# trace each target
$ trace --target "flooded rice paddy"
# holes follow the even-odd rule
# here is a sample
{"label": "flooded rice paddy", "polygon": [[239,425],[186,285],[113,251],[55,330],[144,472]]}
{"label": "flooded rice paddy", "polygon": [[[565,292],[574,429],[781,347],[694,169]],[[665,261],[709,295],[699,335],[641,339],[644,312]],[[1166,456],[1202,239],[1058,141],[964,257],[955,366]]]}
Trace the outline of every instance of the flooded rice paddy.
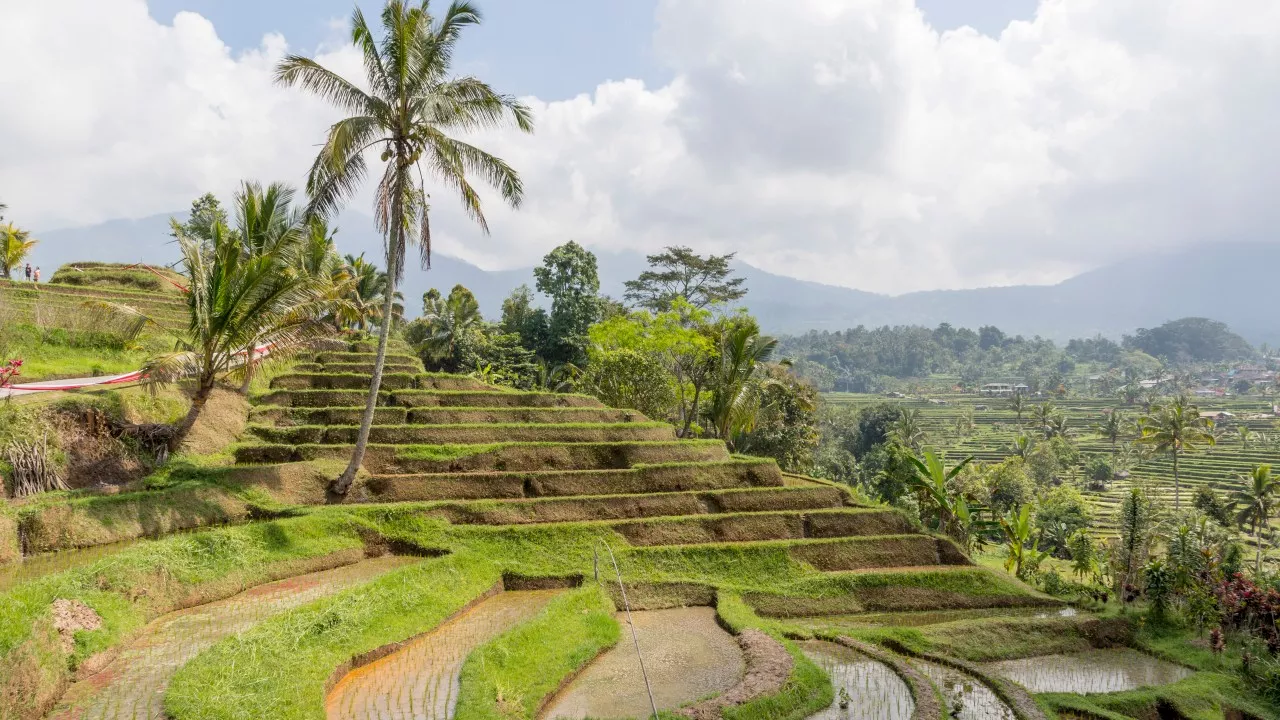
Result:
{"label": "flooded rice paddy", "polygon": [[[658,709],[671,709],[727,690],[738,682],[745,670],[742,653],[735,639],[717,624],[714,609],[697,607],[631,613]],[[556,697],[541,716],[544,720],[594,718],[645,718],[651,715],[650,704],[625,615],[619,613],[618,620],[623,625],[621,642],[590,665]]]}
{"label": "flooded rice paddy", "polygon": [[[800,643],[802,652],[826,671],[831,678],[836,696],[830,706],[816,714],[809,716],[808,720],[909,720],[915,708],[908,686],[891,668],[841,645],[822,641],[808,641]],[[847,706],[842,708],[842,687],[847,695]]]}
{"label": "flooded rice paddy", "polygon": [[1189,676],[1194,671],[1148,656],[1130,648],[1096,650],[1069,654],[1043,656],[984,664],[984,669],[1004,676],[1022,685],[1032,692],[1058,692],[1080,694],[1106,693],[1131,690],[1139,687],[1169,684]]}
{"label": "flooded rice paddy", "polygon": [[382,718],[401,720],[445,720],[452,717],[457,703],[460,670],[467,656],[473,649],[540,613],[561,590],[504,592],[487,599],[436,629],[411,641],[398,651],[349,673],[336,684],[326,700],[326,716],[332,720],[373,720]]}
{"label": "flooded rice paddy", "polygon": [[388,556],[259,586],[224,600],[168,614],[150,623],[135,641],[123,649],[117,659],[100,672],[71,686],[58,709],[50,717],[89,720],[143,720],[164,718],[163,695],[173,674],[201,651],[221,640],[245,630],[268,616],[363,583],[391,570],[415,562],[419,559]]}
{"label": "flooded rice paddy", "polygon": [[944,700],[944,711],[957,720],[1016,720],[1015,714],[991,689],[976,678],[950,667],[917,659],[912,659],[908,661],[933,682],[942,693]]}
{"label": "flooded rice paddy", "polygon": [[0,592],[8,591],[18,584],[49,575],[89,565],[96,561],[116,553],[139,542],[135,540],[27,556],[18,562],[0,565]]}

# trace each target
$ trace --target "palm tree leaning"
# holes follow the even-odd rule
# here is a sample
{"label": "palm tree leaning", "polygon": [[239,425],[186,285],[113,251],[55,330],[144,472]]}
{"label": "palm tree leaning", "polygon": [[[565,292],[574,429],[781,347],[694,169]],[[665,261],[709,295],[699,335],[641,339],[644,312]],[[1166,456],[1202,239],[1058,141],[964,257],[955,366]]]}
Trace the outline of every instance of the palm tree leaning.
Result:
{"label": "palm tree leaning", "polygon": [[1254,468],[1252,472],[1242,477],[1245,487],[1236,493],[1235,498],[1244,506],[1237,515],[1236,520],[1241,526],[1249,523],[1255,536],[1256,552],[1256,573],[1261,574],[1262,539],[1261,529],[1265,528],[1272,515],[1277,496],[1280,492],[1280,477],[1273,477],[1270,464],[1262,464]]}
{"label": "palm tree leaning", "polygon": [[1195,451],[1201,445],[1216,445],[1212,420],[1200,417],[1198,408],[1184,396],[1179,396],[1166,405],[1154,405],[1150,413],[1139,420],[1141,435],[1137,441],[1152,446],[1157,452],[1169,452],[1172,457],[1175,488],[1175,510],[1180,510],[1180,490],[1179,459],[1182,454]]}
{"label": "palm tree leaning", "polygon": [[[523,132],[532,132],[531,110],[511,96],[501,95],[476,78],[450,76],[454,50],[463,29],[481,22],[480,12],[468,2],[452,2],[440,18],[431,15],[429,1],[388,0],[380,16],[384,35],[376,39],[358,7],[351,20],[351,40],[363,57],[367,91],[309,58],[291,55],[278,64],[276,80],[283,85],[301,87],[329,101],[349,115],[333,125],[308,177],[312,213],[329,216],[356,192],[367,175],[366,152],[379,147],[385,168],[375,192],[375,223],[384,236],[389,284],[382,317],[391,318],[396,284],[402,276],[408,244],[418,243],[423,267],[429,267],[431,244],[428,197],[424,179],[427,174],[459,194],[468,215],[489,233],[479,196],[467,175],[478,175],[515,208],[523,199],[523,186],[517,172],[501,159],[446,134],[451,131],[467,132],[513,124]],[[354,452],[347,468],[334,484],[333,491],[345,495],[362,463],[377,402],[391,322],[382,322],[371,385]]]}

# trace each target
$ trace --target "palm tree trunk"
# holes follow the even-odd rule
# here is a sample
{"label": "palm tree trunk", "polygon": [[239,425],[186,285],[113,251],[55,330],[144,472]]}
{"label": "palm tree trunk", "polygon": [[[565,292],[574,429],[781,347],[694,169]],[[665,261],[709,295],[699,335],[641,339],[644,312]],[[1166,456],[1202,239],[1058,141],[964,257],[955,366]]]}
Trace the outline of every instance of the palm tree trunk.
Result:
{"label": "palm tree trunk", "polygon": [[177,452],[193,427],[206,403],[213,388],[213,378],[206,379],[202,378],[192,399],[192,404],[187,414],[181,422],[175,427],[175,431],[168,444],[170,453]]}
{"label": "palm tree trunk", "polygon": [[688,437],[692,423],[696,417],[700,398],[701,388],[699,385],[695,384],[694,396],[692,402],[689,412],[685,419],[683,430],[680,437],[683,439]]}
{"label": "palm tree trunk", "polygon": [[1173,455],[1173,467],[1175,486],[1175,512],[1180,511],[1180,484],[1178,460],[1178,454],[1175,448]]}
{"label": "palm tree trunk", "polygon": [[[395,283],[394,272],[388,272],[388,285],[384,308],[383,318],[379,333],[379,343],[373,371],[373,376],[354,451],[349,465],[333,486],[333,492],[343,495],[348,492],[363,462],[379,396],[380,386],[384,368],[392,316],[392,306],[394,299]],[[397,233],[402,232],[397,221]],[[389,263],[389,268],[395,268],[394,263]]]}

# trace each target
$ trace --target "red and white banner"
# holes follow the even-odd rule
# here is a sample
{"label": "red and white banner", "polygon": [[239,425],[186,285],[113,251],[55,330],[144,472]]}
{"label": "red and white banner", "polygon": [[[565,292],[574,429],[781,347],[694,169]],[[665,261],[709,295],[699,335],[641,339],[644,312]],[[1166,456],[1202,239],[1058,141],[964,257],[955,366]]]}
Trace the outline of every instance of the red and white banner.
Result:
{"label": "red and white banner", "polygon": [[[141,369],[125,374],[110,376],[38,382],[23,384],[10,384],[0,385],[0,397],[47,391],[68,391],[91,387],[121,384],[141,381],[145,379],[145,374]],[[257,360],[269,353],[275,344],[269,343],[253,349],[252,360]],[[239,351],[237,355],[246,355],[249,351]]]}

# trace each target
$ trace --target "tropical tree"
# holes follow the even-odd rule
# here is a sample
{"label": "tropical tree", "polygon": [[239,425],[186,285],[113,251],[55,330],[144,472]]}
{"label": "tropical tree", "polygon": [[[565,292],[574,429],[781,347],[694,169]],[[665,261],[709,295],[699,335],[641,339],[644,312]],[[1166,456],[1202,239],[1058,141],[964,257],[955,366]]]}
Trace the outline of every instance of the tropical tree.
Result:
{"label": "tropical tree", "polygon": [[1024,397],[1021,393],[1016,393],[1009,398],[1009,409],[1016,413],[1017,421],[1021,425],[1023,415],[1027,408],[1027,403]]}
{"label": "tropical tree", "polygon": [[898,417],[892,424],[890,430],[890,436],[898,443],[914,451],[918,451],[927,438],[926,434],[922,425],[920,410],[913,408],[903,408]]}
{"label": "tropical tree", "polygon": [[1177,396],[1170,404],[1153,406],[1150,414],[1142,417],[1139,422],[1141,430],[1139,442],[1151,446],[1158,452],[1168,452],[1172,457],[1175,492],[1175,510],[1180,509],[1180,490],[1179,457],[1188,452],[1193,452],[1203,445],[1213,446],[1216,442],[1213,433],[1213,420],[1199,417],[1199,409],[1184,396]]}
{"label": "tropical tree", "polygon": [[30,232],[17,228],[12,222],[0,226],[0,274],[6,279],[11,279],[11,271],[20,265],[38,241],[30,238]]}
{"label": "tropical tree", "polygon": [[[358,190],[367,174],[366,152],[380,147],[384,170],[375,192],[375,223],[385,242],[388,284],[382,317],[392,317],[396,284],[402,276],[409,244],[418,243],[423,267],[429,267],[431,246],[428,194],[424,179],[428,175],[460,196],[464,211],[488,234],[480,196],[469,178],[478,175],[515,208],[521,203],[524,188],[517,172],[501,159],[447,134],[454,131],[468,132],[512,124],[522,131],[532,132],[531,110],[511,96],[501,95],[476,77],[451,77],[452,60],[463,29],[481,23],[481,13],[469,2],[453,1],[439,18],[430,13],[429,1],[388,0],[381,14],[382,37],[377,39],[358,7],[351,20],[351,40],[363,57],[365,75],[363,88],[309,58],[291,54],[278,65],[276,79],[285,86],[299,86],[329,101],[348,115],[332,126],[310,172],[307,186],[312,214],[331,215]],[[378,349],[366,405],[351,462],[332,488],[345,495],[362,463],[377,402],[391,322],[380,326]]]}
{"label": "tropical tree", "polygon": [[1069,421],[1064,413],[1058,412],[1053,415],[1043,427],[1043,432],[1047,440],[1057,437],[1066,439],[1070,437],[1072,431],[1069,426]]}
{"label": "tropical tree", "polygon": [[1237,432],[1243,449],[1248,449],[1256,434],[1245,424],[1241,424],[1237,426]]}
{"label": "tropical tree", "polygon": [[1256,553],[1256,573],[1261,574],[1262,545],[1263,541],[1261,530],[1264,529],[1272,516],[1277,496],[1280,492],[1280,477],[1273,477],[1270,464],[1262,464],[1255,467],[1252,472],[1241,477],[1244,487],[1235,494],[1235,499],[1244,506],[1237,514],[1236,520],[1241,526],[1249,524],[1255,537]]}
{"label": "tropical tree", "polygon": [[448,366],[456,361],[459,343],[470,332],[478,328],[483,321],[479,304],[471,291],[459,284],[454,286],[447,298],[441,299],[438,292],[433,289],[424,296],[424,321],[427,326],[427,334],[421,344],[421,350],[429,359]]}
{"label": "tropical tree", "polygon": [[924,450],[923,459],[913,456],[907,456],[915,473],[910,485],[920,490],[938,512],[936,530],[947,533],[958,540],[967,541],[960,527],[960,516],[970,514],[967,504],[962,496],[951,491],[950,483],[974,458],[970,456],[948,470],[940,457],[931,450]]}
{"label": "tropical tree", "polygon": [[[363,331],[380,325],[385,308],[390,281],[387,273],[380,271],[374,263],[366,261],[363,253],[359,256],[345,255],[345,271],[351,280],[345,286],[348,305],[345,313],[339,320],[341,326]],[[393,316],[394,318],[396,301],[402,300],[402,295],[397,292],[392,294]]]}
{"label": "tropical tree", "polygon": [[1033,530],[1029,505],[1024,505],[1020,508],[1011,508],[998,522],[1006,544],[1007,556],[1004,565],[1006,571],[1013,571],[1016,577],[1023,578],[1024,567],[1029,562],[1036,563],[1048,554],[1038,551],[1039,539],[1032,540]]}
{"label": "tropical tree", "polygon": [[1125,429],[1125,420],[1122,414],[1117,409],[1113,409],[1105,415],[1100,423],[1094,425],[1093,429],[1099,436],[1109,440],[1114,455],[1118,440],[1124,435]]}
{"label": "tropical tree", "polygon": [[718,351],[711,382],[712,396],[707,411],[718,436],[732,446],[735,433],[750,430],[754,425],[756,415],[760,408],[763,378],[757,371],[771,359],[778,343],[775,338],[761,335],[754,320],[733,318],[726,327],[718,328]]}
{"label": "tropical tree", "polygon": [[[238,228],[234,232],[219,222],[213,226],[209,242],[179,232],[177,239],[190,284],[185,298],[189,317],[187,328],[176,334],[177,350],[150,359],[143,368],[147,378],[157,382],[173,382],[181,378],[194,378],[195,388],[188,413],[175,427],[167,445],[171,451],[179,448],[198,418],[218,380],[242,368],[255,347],[266,345],[273,356],[286,355],[308,340],[326,332],[327,327],[321,318],[333,308],[325,290],[329,279],[302,271],[299,267],[305,240],[299,225],[289,229],[261,244],[243,242],[253,228]],[[141,311],[122,305],[110,305],[123,313],[146,319]],[[242,193],[252,193],[256,186],[246,185]]]}
{"label": "tropical tree", "polygon": [[[1046,401],[1031,407],[1032,418],[1036,427],[1044,431],[1048,428],[1052,419],[1058,412],[1056,407],[1052,401]],[[1046,435],[1046,437],[1051,437],[1051,435]]]}
{"label": "tropical tree", "polygon": [[626,281],[624,297],[638,306],[658,313],[668,311],[677,298],[682,298],[695,308],[703,308],[716,303],[731,302],[744,296],[747,291],[743,288],[744,278],[730,278],[733,272],[730,263],[735,254],[701,257],[688,247],[670,246],[660,253],[646,256],[650,269],[642,272],[636,280]]}
{"label": "tropical tree", "polygon": [[1011,449],[1014,455],[1024,459],[1028,457],[1035,444],[1031,436],[1024,434],[1020,434],[1015,439]]}

